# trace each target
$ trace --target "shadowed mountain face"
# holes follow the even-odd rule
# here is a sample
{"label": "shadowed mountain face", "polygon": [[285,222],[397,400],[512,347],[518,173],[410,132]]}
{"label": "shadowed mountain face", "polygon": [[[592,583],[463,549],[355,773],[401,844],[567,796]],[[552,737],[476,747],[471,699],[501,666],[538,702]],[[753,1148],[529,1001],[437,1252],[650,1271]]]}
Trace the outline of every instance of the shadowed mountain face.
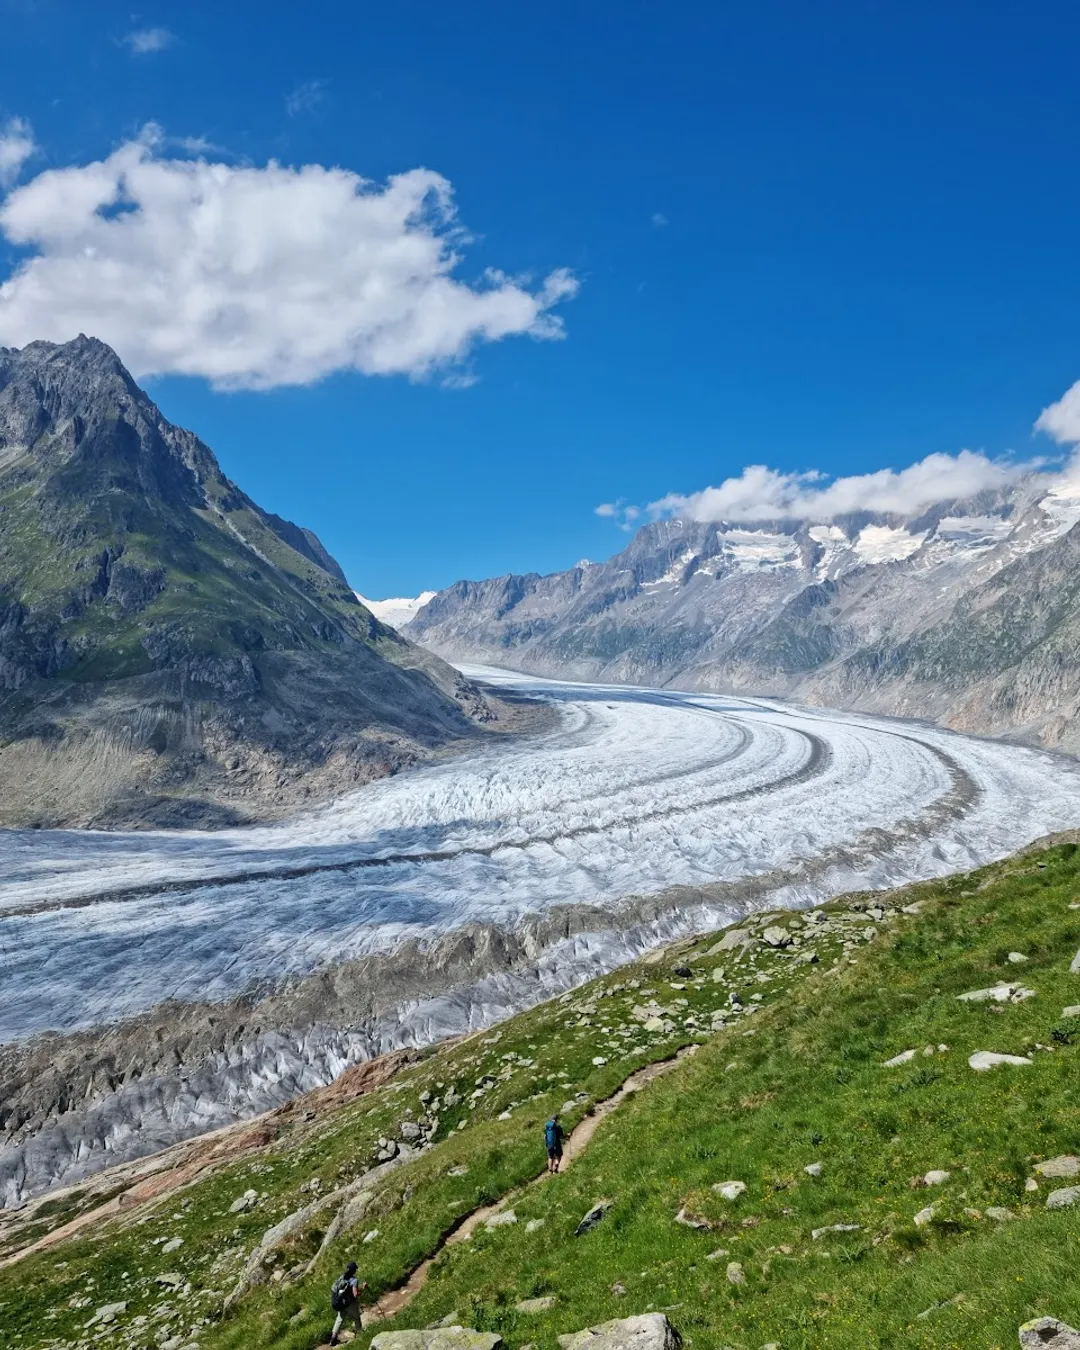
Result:
{"label": "shadowed mountain face", "polygon": [[105,344],[82,337],[64,345],[33,343],[20,351],[0,349],[0,823],[210,826],[276,815],[411,763],[450,742],[471,736],[494,711],[457,673],[381,624],[358,602],[336,563],[313,533],[263,511],[223,475],[212,452],[191,433],[170,425]]}
{"label": "shadowed mountain face", "polygon": [[583,563],[567,572],[458,583],[434,597],[406,627],[409,637],[452,659],[482,661],[545,675],[794,697],[833,706],[934,718],[965,730],[1019,735],[1074,751],[1080,750],[1080,483],[1034,475],[1011,491],[940,504],[917,519],[863,514],[820,524],[799,521],[723,522],[661,521],[642,528],[624,551],[604,564]]}

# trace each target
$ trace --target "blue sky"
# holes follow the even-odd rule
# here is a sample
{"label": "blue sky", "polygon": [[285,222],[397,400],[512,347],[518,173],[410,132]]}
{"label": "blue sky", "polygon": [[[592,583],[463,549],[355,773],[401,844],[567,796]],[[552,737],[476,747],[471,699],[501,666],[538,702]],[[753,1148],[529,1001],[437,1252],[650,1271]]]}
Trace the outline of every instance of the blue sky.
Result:
{"label": "blue sky", "polygon": [[[459,217],[431,227],[441,240],[458,226],[455,305],[486,291],[511,335],[495,342],[465,326],[451,361],[428,360],[437,343],[424,328],[421,354],[395,355],[377,333],[361,362],[413,374],[336,369],[333,353],[312,358],[321,378],[295,385],[301,359],[287,351],[278,375],[263,362],[225,380],[166,372],[144,380],[168,416],[196,430],[260,503],[317,530],[365,594],[401,594],[508,571],[550,570],[615,551],[627,537],[594,507],[695,493],[759,463],[785,473],[860,474],[966,448],[1029,457],[1056,448],[1031,426],[1080,376],[1078,268],[1080,95],[1074,72],[1080,18],[1069,4],[669,3],[354,3],[192,0],[140,10],[107,1],[0,0],[0,123],[27,127],[37,150],[8,175],[14,193],[46,171],[84,168],[135,142],[151,165],[197,158],[262,175],[266,164],[338,166],[375,182],[424,168],[451,184]],[[47,252],[53,298],[0,292],[0,342],[71,322],[71,259],[54,220],[63,180],[9,212],[0,276]],[[228,357],[163,323],[151,297],[117,318],[106,289],[100,328],[121,333],[124,359],[173,371]],[[356,231],[345,206],[328,227],[343,243],[281,267],[319,267],[318,285],[348,297],[365,259],[341,260]],[[243,282],[242,306],[265,305],[266,325],[284,324],[281,286],[264,273]],[[223,230],[259,232],[269,218],[303,227],[303,199],[226,219]],[[226,347],[231,311],[213,329]]]}

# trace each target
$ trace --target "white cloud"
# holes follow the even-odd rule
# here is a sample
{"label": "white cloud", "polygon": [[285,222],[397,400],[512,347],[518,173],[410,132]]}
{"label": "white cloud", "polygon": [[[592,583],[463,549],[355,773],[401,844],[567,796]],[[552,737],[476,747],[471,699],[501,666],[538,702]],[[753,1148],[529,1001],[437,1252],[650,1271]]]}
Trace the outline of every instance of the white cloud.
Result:
{"label": "white cloud", "polygon": [[889,469],[832,479],[818,471],[789,473],[754,464],[716,486],[689,495],[671,494],[649,505],[653,516],[673,516],[702,521],[749,521],[769,519],[801,519],[824,522],[848,513],[863,511],[912,516],[939,502],[969,497],[983,491],[1005,488],[1040,466],[1038,461],[1023,463],[991,459],[981,453],[964,450],[955,455],[936,453],[899,471]]}
{"label": "white cloud", "polygon": [[25,118],[13,117],[0,127],[0,188],[7,188],[17,179],[25,163],[35,152],[37,148],[30,123]]}
{"label": "white cloud", "polygon": [[450,182],[431,170],[413,169],[378,185],[342,168],[231,165],[164,156],[161,131],[152,128],[99,162],[44,172],[10,194],[0,207],[0,229],[11,243],[34,251],[0,287],[0,344],[19,346],[37,338],[65,341],[84,331],[112,344],[137,376],[176,373],[207,377],[217,386],[259,388],[308,383],[339,369],[417,377],[458,369],[475,345],[518,334],[556,340],[564,331],[552,308],[575,294],[579,284],[565,268],[554,271],[539,286],[492,272],[473,284],[454,277],[467,237],[457,221]]}
{"label": "white cloud", "polygon": [[1035,429],[1047,434],[1060,444],[1080,445],[1080,381],[1072,385],[1060,399],[1043,410],[1035,424]]}
{"label": "white cloud", "polygon": [[126,34],[122,40],[134,56],[141,56],[158,53],[174,45],[178,39],[171,31],[163,27],[150,27],[133,30]]}
{"label": "white cloud", "polygon": [[302,83],[295,88],[286,96],[285,103],[286,111],[290,117],[294,117],[303,112],[313,112],[325,99],[326,80],[317,79]]}

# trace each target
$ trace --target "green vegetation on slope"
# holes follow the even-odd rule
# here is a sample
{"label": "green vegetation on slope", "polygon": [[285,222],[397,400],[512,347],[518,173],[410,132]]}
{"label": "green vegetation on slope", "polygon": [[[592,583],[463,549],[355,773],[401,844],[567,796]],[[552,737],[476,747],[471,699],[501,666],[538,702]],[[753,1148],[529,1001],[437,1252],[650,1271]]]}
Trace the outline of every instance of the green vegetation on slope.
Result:
{"label": "green vegetation on slope", "polygon": [[[518,1222],[478,1231],[437,1258],[426,1285],[393,1325],[422,1327],[454,1311],[469,1325],[501,1331],[508,1346],[554,1350],[556,1334],[613,1317],[665,1308],[690,1347],[1002,1347],[1015,1343],[1016,1326],[1040,1312],[1080,1321],[1071,1254],[1080,1231],[1080,1210],[1046,1208],[1047,1194],[1071,1182],[1037,1178],[1038,1161],[1080,1151],[1080,1103],[1075,1090],[1080,1021],[1062,1012],[1080,1000],[1080,977],[1069,971],[1080,929],[1080,859],[1073,844],[890,896],[846,898],[813,917],[778,916],[749,925],[753,941],[721,951],[714,935],[623,970],[430,1057],[359,1103],[285,1133],[260,1154],[80,1238],[0,1272],[0,1310],[13,1345],[159,1345],[166,1330],[208,1350],[255,1346],[310,1350],[328,1334],[327,1285],[353,1254],[377,1296],[394,1287],[475,1207],[507,1197]],[[313,1214],[266,1262],[257,1287],[222,1316],[222,1303],[262,1234],[320,1193],[364,1175],[381,1145],[430,1112],[438,1100],[435,1146],[374,1182],[351,1230],[331,1241],[310,1270],[336,1208]],[[696,1040],[699,1052],[617,1108],[567,1174],[542,1182],[541,1121],[568,1100],[570,1125],[641,1066]],[[960,1002],[958,995],[1007,981],[1035,992],[1021,1002]],[[974,1072],[967,1059],[979,1049],[1026,1056],[1032,1064]],[[593,1232],[574,1238],[579,1219],[601,1197],[613,1205]],[[117,1300],[128,1304],[112,1324],[85,1329],[98,1307]],[[550,1311],[525,1314],[514,1305],[538,1294],[555,1298]],[[730,1201],[712,1187],[740,1180],[747,1190]],[[761,1010],[725,1012],[731,992]],[[253,1208],[230,1212],[247,1189],[257,1192]],[[910,1049],[916,1056],[892,1068],[884,1062]],[[922,1181],[932,1170],[950,1174],[937,1185]]]}

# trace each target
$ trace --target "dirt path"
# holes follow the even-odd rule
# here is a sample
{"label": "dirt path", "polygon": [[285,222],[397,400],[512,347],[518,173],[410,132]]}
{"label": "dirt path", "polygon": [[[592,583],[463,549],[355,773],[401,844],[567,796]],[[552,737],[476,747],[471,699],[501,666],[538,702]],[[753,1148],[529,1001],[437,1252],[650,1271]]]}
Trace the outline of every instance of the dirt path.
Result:
{"label": "dirt path", "polygon": [[[364,1326],[371,1326],[394,1317],[408,1306],[425,1285],[432,1266],[446,1248],[469,1240],[477,1228],[508,1208],[529,1188],[547,1182],[549,1175],[546,1170],[531,1181],[492,1204],[478,1208],[463,1218],[448,1234],[435,1252],[415,1268],[404,1283],[381,1296],[377,1305],[364,1311]],[[635,1072],[609,1097],[596,1104],[593,1110],[574,1129],[566,1140],[562,1170],[566,1170],[588,1147],[601,1123],[627,1098],[670,1071],[698,1048],[696,1044],[682,1048],[673,1058],[655,1062]]]}

